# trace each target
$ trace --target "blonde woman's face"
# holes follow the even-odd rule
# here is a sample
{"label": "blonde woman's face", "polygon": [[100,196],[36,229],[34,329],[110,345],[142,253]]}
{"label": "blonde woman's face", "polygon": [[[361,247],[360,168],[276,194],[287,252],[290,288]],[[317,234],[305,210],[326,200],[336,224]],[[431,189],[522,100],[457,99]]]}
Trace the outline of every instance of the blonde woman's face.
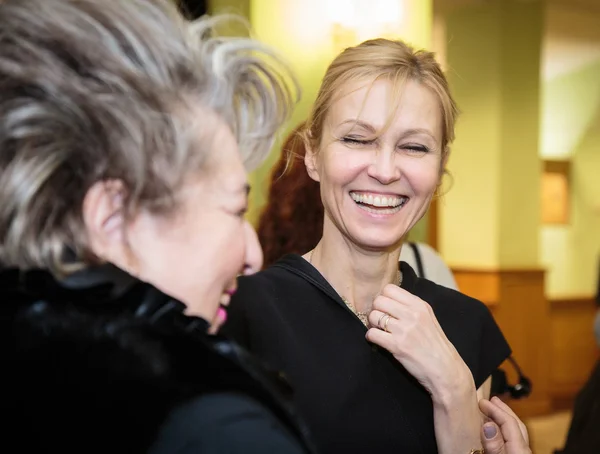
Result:
{"label": "blonde woman's face", "polygon": [[[306,158],[307,169],[312,178],[320,182],[322,198],[325,210],[325,231],[333,229],[361,248],[376,250],[395,248],[406,234],[426,212],[440,180],[442,164],[442,121],[440,105],[435,95],[427,88],[414,81],[407,81],[396,112],[391,105],[393,84],[384,80],[372,82],[367,80],[344,88],[347,94],[333,104],[325,120],[320,150]],[[384,130],[380,135],[373,138],[375,132]]]}

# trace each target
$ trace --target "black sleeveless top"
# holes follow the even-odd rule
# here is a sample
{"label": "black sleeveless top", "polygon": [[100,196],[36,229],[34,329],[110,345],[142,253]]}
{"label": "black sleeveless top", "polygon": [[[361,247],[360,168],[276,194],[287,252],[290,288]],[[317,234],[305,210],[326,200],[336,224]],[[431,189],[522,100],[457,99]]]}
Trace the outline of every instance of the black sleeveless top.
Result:
{"label": "black sleeveless top", "polygon": [[[238,291],[232,300],[228,320],[222,331],[283,372],[295,390],[294,403],[308,425],[321,453],[363,454],[367,452],[393,452],[405,454],[437,454],[433,417],[433,405],[428,392],[386,351],[367,342],[365,338],[366,328],[347,307],[335,291],[318,271],[299,255],[288,255],[269,268],[255,275],[240,279]],[[480,386],[512,352],[487,307],[481,302],[427,280],[418,278],[412,268],[404,262],[399,262],[403,276],[402,287],[430,303],[442,328],[472,372],[476,386]]]}

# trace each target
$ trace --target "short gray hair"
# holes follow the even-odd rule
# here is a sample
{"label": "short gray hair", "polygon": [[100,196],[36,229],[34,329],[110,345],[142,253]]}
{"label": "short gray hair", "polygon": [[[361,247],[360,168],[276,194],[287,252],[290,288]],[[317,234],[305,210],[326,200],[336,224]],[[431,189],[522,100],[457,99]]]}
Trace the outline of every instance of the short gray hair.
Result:
{"label": "short gray hair", "polygon": [[194,106],[199,105],[209,115],[216,114],[228,124],[237,139],[245,162],[250,168],[266,156],[280,127],[287,120],[300,92],[289,68],[272,51],[251,38],[217,37],[213,25],[224,18],[206,18],[188,23],[169,0],[4,0],[0,2],[0,265],[24,267],[45,267],[62,274],[92,257],[87,245],[81,207],[87,190],[98,181],[120,178],[128,190],[127,206],[167,210],[173,208],[173,193],[188,171],[200,168],[212,140],[197,142],[199,128],[204,137],[212,132],[202,130],[202,116],[191,119]]}

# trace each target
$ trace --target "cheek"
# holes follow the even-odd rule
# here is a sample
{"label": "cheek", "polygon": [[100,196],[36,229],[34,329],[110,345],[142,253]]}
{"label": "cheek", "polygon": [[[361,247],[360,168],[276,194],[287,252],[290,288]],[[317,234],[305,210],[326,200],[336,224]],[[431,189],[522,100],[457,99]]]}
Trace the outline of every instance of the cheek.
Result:
{"label": "cheek", "polygon": [[185,241],[176,236],[165,233],[161,235],[152,235],[148,232],[139,237],[132,245],[138,262],[141,276],[140,277],[158,287],[166,290],[174,296],[180,296],[175,294],[179,288],[183,287],[186,275],[190,272],[198,272],[197,263],[203,260],[204,251],[197,248],[196,242],[192,237]]}
{"label": "cheek", "polygon": [[215,224],[210,235],[197,235],[198,239],[195,246],[199,250],[204,250],[201,266],[204,273],[210,276],[216,290],[220,294],[225,286],[229,285],[234,278],[241,272],[245,263],[246,255],[246,242],[244,228],[240,220],[231,216],[232,217],[223,219]]}
{"label": "cheek", "polygon": [[402,169],[403,176],[406,179],[416,195],[425,196],[432,195],[437,188],[440,180],[440,163],[439,159],[432,159],[425,157],[421,158],[417,158],[406,162]]}
{"label": "cheek", "polygon": [[354,180],[364,170],[368,167],[371,159],[368,153],[354,150],[344,150],[343,152],[339,151],[334,151],[328,152],[323,161],[321,180],[335,184],[343,185]]}
{"label": "cheek", "polygon": [[195,281],[194,276],[201,276],[207,267],[202,265],[208,263],[206,246],[209,242],[204,240],[200,230],[195,231],[188,228],[186,223],[172,221],[161,219],[157,220],[150,216],[140,218],[132,227],[129,234],[129,242],[135,262],[135,274],[141,279],[152,284],[166,293],[185,302],[189,288],[194,286],[194,282],[201,282],[202,278]]}

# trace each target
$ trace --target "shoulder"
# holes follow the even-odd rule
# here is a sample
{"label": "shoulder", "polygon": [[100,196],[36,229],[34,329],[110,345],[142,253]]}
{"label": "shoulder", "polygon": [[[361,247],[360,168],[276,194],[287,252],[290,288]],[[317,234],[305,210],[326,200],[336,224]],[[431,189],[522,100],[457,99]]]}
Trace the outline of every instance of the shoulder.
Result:
{"label": "shoulder", "polygon": [[296,295],[307,287],[307,278],[312,279],[311,275],[313,272],[312,267],[300,255],[290,254],[283,258],[264,270],[250,276],[246,276],[238,278],[238,289],[232,300],[232,307],[235,312],[235,304],[247,305],[258,304],[263,308],[270,303],[278,303],[285,302],[290,295]]}
{"label": "shoulder", "polygon": [[180,454],[201,452],[214,453],[226,452],[231,453],[262,452],[300,453],[304,452],[296,440],[280,423],[267,408],[252,398],[238,393],[225,392],[209,394],[199,397],[179,407],[173,411],[161,429],[151,454],[174,453]]}
{"label": "shoulder", "polygon": [[413,293],[428,303],[432,308],[441,326],[448,336],[457,337],[466,341],[478,338],[484,329],[498,329],[489,308],[482,302],[458,291],[425,279],[419,279],[414,288]]}
{"label": "shoulder", "polygon": [[413,269],[406,263],[401,263],[401,269],[403,273],[404,288],[430,304],[438,317],[442,317],[440,324],[447,317],[451,320],[458,317],[465,322],[474,322],[481,318],[492,317],[487,306],[480,301],[451,288],[439,284],[431,280],[417,277]]}
{"label": "shoulder", "polygon": [[[245,276],[238,278],[238,288],[231,300],[228,310],[227,322],[221,328],[220,332],[229,337],[248,349],[252,350],[252,333],[268,331],[273,331],[278,325],[272,322],[276,319],[280,319],[281,313],[290,305],[291,297],[303,292],[305,282],[298,278],[288,267],[293,265],[293,260],[291,265],[287,263],[282,267],[279,261],[266,269],[250,276]],[[299,260],[304,260],[298,256],[294,256]]]}

